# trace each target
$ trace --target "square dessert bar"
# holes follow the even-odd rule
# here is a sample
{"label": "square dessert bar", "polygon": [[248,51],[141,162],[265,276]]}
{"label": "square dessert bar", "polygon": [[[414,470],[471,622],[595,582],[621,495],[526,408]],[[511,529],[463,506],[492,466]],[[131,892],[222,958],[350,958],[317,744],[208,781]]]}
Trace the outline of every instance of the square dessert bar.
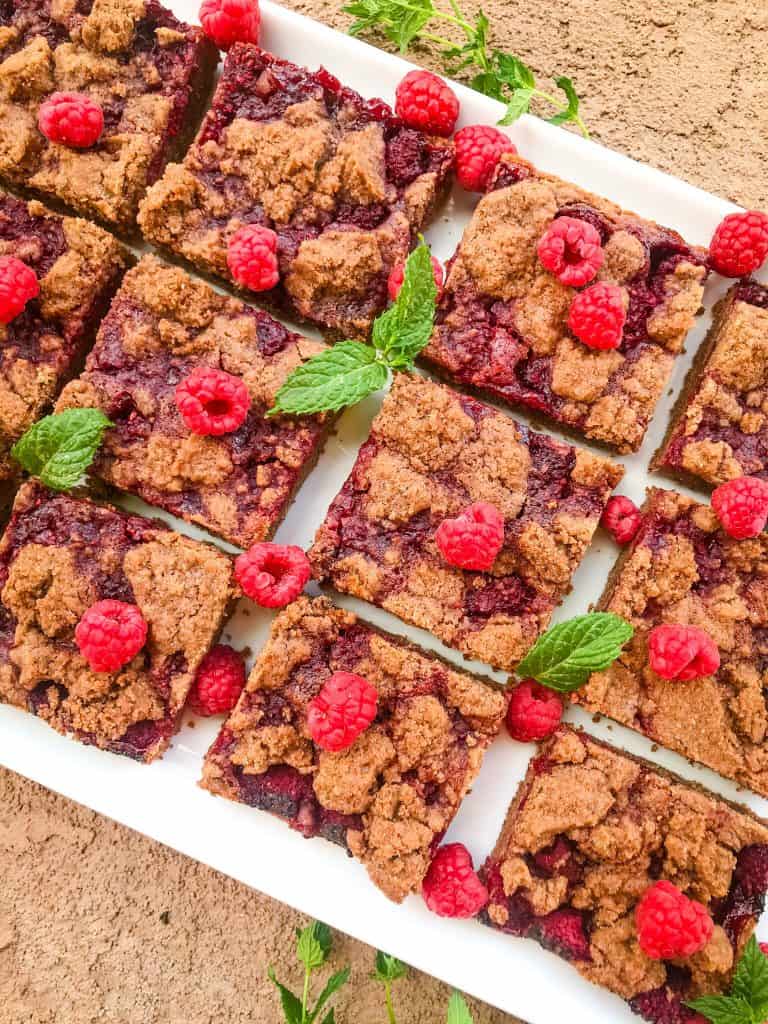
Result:
{"label": "square dessert bar", "polygon": [[[458,383],[471,386],[509,403],[530,408],[587,437],[626,452],[637,450],[702,300],[706,250],[689,247],[677,233],[624,210],[609,201],[543,172],[513,153],[503,155],[486,196],[479,203],[452,262],[437,317],[435,332],[423,356],[439,371]],[[567,326],[569,309],[576,290],[559,282],[538,260],[537,243],[556,217],[581,219],[596,228],[603,242],[604,261],[596,280],[621,285],[627,298],[627,318],[619,348],[612,350],[592,350],[574,337]]]}
{"label": "square dessert bar", "polygon": [[707,341],[702,347],[676,410],[667,438],[654,460],[654,467],[687,478],[694,477],[714,486],[743,475],[768,477],[768,287],[746,280],[735,284],[716,307],[713,324]]}
{"label": "square dessert bar", "polygon": [[[149,763],[167,748],[200,662],[215,641],[235,595],[229,558],[214,548],[175,533],[159,522],[48,490],[34,481],[20,488],[9,525],[0,544],[0,700],[28,710],[62,733],[84,742]],[[117,672],[93,672],[75,644],[74,631],[85,610],[104,598],[137,604],[149,627],[147,643],[129,663]]]}
{"label": "square dessert bar", "polygon": [[[704,1019],[683,1005],[688,1000],[729,989],[733,966],[761,914],[768,885],[768,827],[742,807],[730,804],[644,761],[563,726],[540,748],[511,806],[496,847],[481,872],[491,897],[483,916],[486,923],[511,935],[531,937],[567,960],[589,981],[602,985],[628,1002],[633,1011],[655,1024],[699,1024]],[[639,947],[634,908],[649,886],[664,879],[707,907],[715,925],[712,937],[703,949],[687,959],[667,961],[648,958]]]}
{"label": "square dessert bar", "polygon": [[[375,604],[432,633],[448,645],[498,668],[511,671],[548,624],[552,612],[570,588],[570,581],[589,544],[611,491],[624,471],[612,462],[527,428],[490,407],[419,376],[398,373],[350,475],[319,528],[310,555],[316,579]],[[443,520],[456,516],[474,502],[491,502],[505,519],[505,540],[490,571],[466,571],[447,564],[437,547],[434,533]]]}
{"label": "square dessert bar", "polygon": [[405,259],[413,241],[448,184],[453,161],[452,144],[405,127],[381,100],[365,100],[322,68],[313,73],[248,45],[236,44],[229,50],[211,109],[183,163],[170,166],[143,202],[139,220],[146,237],[210,273],[232,280],[226,260],[228,241],[239,227],[254,222],[276,231],[281,282],[261,296],[300,317],[342,335],[362,335],[387,302],[387,278],[392,267]]}
{"label": "square dessert bar", "polygon": [[[225,295],[148,255],[127,274],[103,324],[82,376],[66,387],[56,409],[78,406],[101,408],[112,422],[91,468],[93,475],[244,547],[269,537],[284,515],[296,489],[317,458],[332,420],[327,417],[266,417],[279,387],[291,371],[325,346],[292,333],[267,314]],[[252,400],[245,422],[233,432],[218,436],[195,434],[185,424],[175,402],[175,387],[194,370],[211,365],[243,380]]]}
{"label": "square dessert bar", "polygon": [[[435,850],[479,770],[485,751],[501,727],[507,701],[501,689],[449,666],[437,658],[376,629],[323,598],[302,597],[279,614],[238,703],[206,757],[201,785],[215,794],[275,813],[306,837],[321,836],[342,846],[365,865],[373,882],[391,899],[399,902],[419,888]],[[333,754],[313,744],[307,725],[307,706],[335,671],[361,674],[378,692],[377,717],[347,749]]]}
{"label": "square dessert bar", "polygon": [[[194,130],[202,105],[210,90],[219,53],[198,27],[189,27],[154,0],[9,0],[0,7],[0,178],[60,202],[127,232],[134,228],[139,199]],[[38,108],[53,92],[85,93],[103,108],[104,129],[96,145],[82,149],[49,142],[37,127]]]}
{"label": "square dessert bar", "polygon": [[105,312],[128,261],[128,254],[108,233],[80,219],[58,216],[35,201],[27,203],[0,191],[0,256],[19,258],[35,272],[40,286],[40,297],[28,302],[23,312],[6,325],[0,325],[0,510],[8,504],[19,469],[9,456],[12,445],[36,419],[48,411],[64,382],[80,369],[85,353],[95,337],[98,322]]}
{"label": "square dessert bar", "polygon": [[[599,606],[626,618],[634,627],[634,637],[609,669],[594,674],[574,698],[589,711],[605,714],[670,749],[768,797],[768,709],[764,692],[768,681],[768,533],[747,541],[733,539],[721,528],[711,508],[672,491],[652,488],[642,511],[642,524],[630,549],[616,567]],[[705,630],[718,646],[721,664],[716,674],[688,682],[662,679],[648,664],[648,635],[652,628],[664,623],[691,625]]]}

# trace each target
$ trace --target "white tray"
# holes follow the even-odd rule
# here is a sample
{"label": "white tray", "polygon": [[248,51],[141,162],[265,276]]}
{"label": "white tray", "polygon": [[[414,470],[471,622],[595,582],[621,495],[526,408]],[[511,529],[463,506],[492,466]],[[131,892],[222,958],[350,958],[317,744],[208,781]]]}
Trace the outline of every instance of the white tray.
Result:
{"label": "white tray", "polygon": [[[364,868],[340,849],[318,838],[308,841],[266,813],[211,796],[197,787],[202,757],[220,725],[220,719],[183,727],[163,760],[149,767],[69,741],[29,714],[0,705],[0,763],[52,789],[338,928],[533,1024],[546,1024],[567,1017],[571,1024],[591,1024],[600,1019],[622,1024],[637,1020],[621,1000],[587,983],[566,963],[527,940],[512,938],[473,922],[445,920],[431,914],[416,895],[399,907],[389,902],[368,880]],[[525,117],[509,131],[522,154],[546,171],[554,172],[680,231],[691,243],[707,244],[718,221],[735,207],[690,185],[532,117]],[[320,62],[362,94],[393,101],[395,88],[409,63],[263,0],[263,46],[281,56],[315,68]],[[534,749],[501,735],[488,754],[474,789],[464,802],[446,838],[465,842],[479,864],[492,848],[509,803]],[[277,540],[308,546],[329,504],[346,478],[380,400],[372,397],[347,412],[278,533]],[[577,709],[566,717],[619,747],[642,755],[768,816],[768,803],[670,753],[652,750],[650,742],[619,726],[597,725]],[[575,577],[573,592],[555,617],[560,620],[585,611],[599,595],[618,550],[601,531]],[[661,401],[641,453],[621,460],[628,470],[620,490],[640,502],[650,478],[645,469],[665,430],[673,400],[672,391]],[[444,259],[453,253],[474,204],[471,197],[457,189],[448,207],[426,234],[435,254]],[[272,616],[251,607],[237,611],[227,631],[235,646],[260,650]],[[352,598],[341,603],[371,620],[461,664],[462,658],[419,631]],[[497,122],[502,105],[462,86],[454,86],[461,102],[461,124]],[[690,336],[688,354],[677,361],[672,390],[678,392],[690,359],[708,327],[708,314]],[[176,14],[196,22],[197,0],[169,0]],[[727,285],[716,278],[706,290],[707,311]],[[125,507],[147,513],[141,502],[126,498]],[[175,521],[176,528],[195,537],[205,534]]]}

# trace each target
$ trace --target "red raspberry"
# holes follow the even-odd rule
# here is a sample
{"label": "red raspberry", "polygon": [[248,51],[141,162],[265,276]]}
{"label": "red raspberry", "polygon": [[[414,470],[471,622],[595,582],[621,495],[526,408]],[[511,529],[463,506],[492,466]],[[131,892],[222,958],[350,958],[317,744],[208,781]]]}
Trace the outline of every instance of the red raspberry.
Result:
{"label": "red raspberry", "polygon": [[457,518],[444,520],[438,527],[435,534],[436,543],[444,559],[450,564],[463,569],[478,570],[489,570],[504,542],[504,519],[494,505],[486,502],[476,502],[464,510]]}
{"label": "red raspberry", "polygon": [[0,323],[8,324],[22,313],[28,301],[37,297],[40,291],[38,279],[34,271],[26,264],[17,258],[10,256],[0,256]]}
{"label": "red raspberry", "polygon": [[175,395],[176,405],[187,428],[195,434],[219,436],[236,431],[246,419],[250,405],[250,398],[247,388],[241,379],[214,367],[205,366],[196,368],[176,386]]}
{"label": "red raspberry", "polygon": [[263,225],[249,224],[241,227],[233,234],[228,243],[227,265],[236,283],[254,291],[264,291],[275,287],[279,280],[279,270],[276,252],[277,246],[277,234]]}
{"label": "red raspberry", "polygon": [[235,42],[259,44],[260,14],[258,0],[203,0],[199,13],[200,22],[206,34],[220,49],[225,50]]}
{"label": "red raspberry", "polygon": [[465,918],[474,917],[488,903],[488,891],[474,870],[471,855],[462,843],[452,843],[440,847],[433,858],[422,884],[422,894],[428,909],[443,917]]}
{"label": "red raspberry", "polygon": [[96,602],[82,616],[75,629],[75,640],[80,651],[94,672],[114,672],[130,662],[146,642],[147,632],[147,623],[138,607],[118,600],[107,599]]}
{"label": "red raspberry", "polygon": [[648,639],[649,663],[654,672],[665,679],[679,681],[689,681],[710,675],[719,669],[720,659],[718,647],[708,633],[697,627],[669,624],[665,624],[652,628]]}
{"label": "red raspberry", "polygon": [[486,188],[502,154],[507,152],[516,153],[517,149],[507,135],[496,128],[485,125],[474,125],[461,128],[454,137],[457,177],[461,186],[468,191],[481,192]]}
{"label": "red raspberry", "polygon": [[692,956],[705,946],[713,934],[714,924],[708,912],[702,904],[687,897],[669,881],[661,880],[649,887],[637,905],[635,913],[639,944],[643,952],[652,959],[665,960]]}
{"label": "red raspberry", "polygon": [[314,742],[323,749],[332,752],[338,752],[347,748],[364,732],[376,717],[378,695],[376,690],[364,677],[348,672],[335,672],[326,682],[316,697],[309,702],[307,709],[307,727]]}
{"label": "red raspberry", "polygon": [[623,545],[633,540],[640,526],[642,517],[640,511],[632,500],[622,495],[617,495],[610,498],[601,517],[601,525],[611,533],[618,544]]}
{"label": "red raspberry", "polygon": [[405,75],[397,87],[395,109],[397,114],[407,126],[441,136],[450,136],[454,129],[459,112],[459,102],[451,88],[438,76],[426,70],[413,70]]}
{"label": "red raspberry", "polygon": [[768,256],[768,215],[758,211],[748,211],[727,215],[716,229],[710,244],[710,263],[717,272],[726,277],[739,277],[752,273],[760,267]]}
{"label": "red raspberry", "polygon": [[576,294],[570,306],[568,323],[572,332],[582,343],[591,348],[601,350],[616,349],[620,344],[626,317],[625,293],[621,287],[608,283],[597,283]]}
{"label": "red raspberry", "polygon": [[765,527],[768,520],[768,482],[756,477],[742,477],[727,482],[717,487],[713,492],[711,498],[711,506],[724,529],[732,538],[743,539],[759,536]]}
{"label": "red raspberry", "polygon": [[194,684],[189,697],[189,705],[196,715],[205,717],[229,712],[235,705],[244,687],[246,678],[245,665],[241,655],[228,645],[219,644],[214,646],[201,662],[196,674]]}
{"label": "red raspberry", "polygon": [[512,692],[506,716],[506,723],[510,736],[514,739],[522,742],[539,741],[551,735],[560,723],[563,709],[561,700],[554,691],[543,686],[531,679],[525,679]]}
{"label": "red raspberry", "polygon": [[[404,279],[404,263],[401,263],[392,268],[388,278],[387,285],[389,298],[393,303],[398,295]],[[443,268],[439,260],[433,255],[431,259],[435,284],[439,295],[442,288],[444,276]]]}
{"label": "red raspberry", "polygon": [[604,254],[600,234],[593,225],[582,219],[563,216],[555,219],[539,241],[537,249],[540,262],[565,285],[576,287],[582,287],[594,279],[604,260]]}
{"label": "red raspberry", "polygon": [[291,602],[301,593],[311,574],[310,563],[304,551],[296,545],[283,545],[267,542],[261,542],[253,545],[235,560],[235,577],[247,596],[260,606],[270,608],[283,607]]}
{"label": "red raspberry", "polygon": [[767,943],[761,942],[763,943],[759,943],[759,947],[762,953],[766,956],[768,956],[768,943]]}
{"label": "red raspberry", "polygon": [[38,112],[38,126],[43,135],[50,141],[76,148],[87,148],[95,144],[101,136],[104,125],[104,118],[101,106],[87,95],[75,92],[54,92],[40,106]]}

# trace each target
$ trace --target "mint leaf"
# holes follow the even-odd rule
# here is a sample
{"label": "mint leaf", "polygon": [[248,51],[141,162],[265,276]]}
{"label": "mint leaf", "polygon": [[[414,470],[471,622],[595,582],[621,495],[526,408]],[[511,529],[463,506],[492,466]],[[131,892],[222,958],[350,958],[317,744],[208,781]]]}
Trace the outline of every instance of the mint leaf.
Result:
{"label": "mint leaf", "polygon": [[397,297],[392,306],[375,320],[372,333],[372,344],[384,357],[388,365],[394,369],[403,369],[411,366],[415,358],[427,343],[432,332],[437,294],[429,247],[422,242],[407,258],[404,270],[404,280]]}
{"label": "mint leaf", "polygon": [[[731,994],[735,997],[745,999],[755,1010],[768,1006],[768,958],[761,951],[756,939],[753,935],[745,947],[736,969],[732,985]],[[760,1018],[761,1022],[767,1014],[763,1013]]]}
{"label": "mint leaf", "polygon": [[459,992],[454,991],[449,1002],[447,1016],[447,1020],[446,1024],[474,1024],[471,1015],[465,1001]]}
{"label": "mint leaf", "polygon": [[324,411],[334,411],[355,403],[384,386],[388,378],[388,368],[377,359],[377,354],[371,346],[355,341],[343,341],[313,357],[293,371],[278,391],[273,408],[269,410],[269,416],[281,413],[294,414],[309,414]]}
{"label": "mint leaf", "polygon": [[332,940],[330,929],[325,924],[316,921],[303,929],[297,929],[297,947],[296,951],[297,957],[307,970],[311,971],[320,967],[326,960],[331,948]]}
{"label": "mint leaf", "polygon": [[283,985],[277,980],[274,969],[271,965],[268,970],[268,977],[278,990],[280,996],[282,1009],[284,1016],[285,1024],[302,1024],[303,1011],[301,1001]]}
{"label": "mint leaf", "polygon": [[334,1011],[332,1008],[322,1021],[322,1024],[335,1024],[335,1018]]}
{"label": "mint leaf", "polygon": [[714,1024],[761,1024],[762,1019],[754,1016],[750,1004],[744,999],[721,995],[719,996],[706,996],[690,1001],[687,1005],[709,1019]]}
{"label": "mint leaf", "polygon": [[375,962],[375,970],[372,976],[374,980],[384,983],[395,981],[405,977],[408,973],[408,966],[395,957],[377,950]]}
{"label": "mint leaf", "polygon": [[535,77],[531,69],[517,56],[499,51],[494,51],[493,58],[498,70],[497,73],[500,80],[514,89],[535,89]]}
{"label": "mint leaf", "polygon": [[111,423],[101,410],[93,408],[75,408],[47,416],[31,426],[12,448],[11,455],[27,472],[39,478],[42,483],[52,489],[62,491],[70,489],[79,482],[90,465],[101,442],[104,431]]}
{"label": "mint leaf", "polygon": [[331,996],[349,981],[350,973],[350,968],[347,967],[331,976],[319,996],[314,1009],[307,1019],[308,1024],[312,1024],[315,1020]]}
{"label": "mint leaf", "polygon": [[528,112],[535,90],[530,88],[518,88],[513,94],[507,104],[507,108],[503,116],[497,123],[502,126],[510,125],[519,119],[523,114]]}
{"label": "mint leaf", "polygon": [[515,672],[522,677],[531,678],[559,692],[571,692],[584,684],[592,672],[605,669],[620,655],[622,646],[633,636],[633,628],[622,618],[612,613],[596,612],[580,616],[556,625],[543,634],[517,667]]}
{"label": "mint leaf", "polygon": [[555,79],[555,85],[565,93],[567,101],[567,106],[549,119],[549,123],[556,125],[560,125],[566,122],[579,120],[579,99],[571,79],[565,76],[560,76]]}

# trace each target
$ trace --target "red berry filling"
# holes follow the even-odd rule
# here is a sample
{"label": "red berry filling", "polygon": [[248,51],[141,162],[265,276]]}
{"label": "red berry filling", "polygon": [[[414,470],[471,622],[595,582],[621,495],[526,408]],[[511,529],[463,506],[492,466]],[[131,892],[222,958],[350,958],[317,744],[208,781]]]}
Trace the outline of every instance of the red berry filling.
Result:
{"label": "red berry filling", "polygon": [[147,636],[147,624],[138,607],[118,600],[106,599],[95,603],[83,615],[75,628],[75,640],[80,651],[94,672],[114,672],[130,662],[143,646]]}
{"label": "red berry filling", "polygon": [[440,847],[434,857],[422,884],[423,897],[429,909],[440,916],[458,918],[474,917],[488,903],[488,891],[474,870],[471,855],[463,844],[453,843]]}
{"label": "red berry filling", "polygon": [[347,672],[334,672],[307,708],[307,727],[314,742],[326,751],[337,752],[348,748],[376,717],[378,696],[376,689],[361,676]]}
{"label": "red berry filling", "polygon": [[496,507],[486,502],[477,502],[470,506],[455,519],[446,519],[438,526],[435,535],[436,544],[447,563],[463,569],[483,571],[490,569],[504,541],[504,519]]}
{"label": "red berry filling", "polygon": [[556,276],[561,283],[573,287],[581,287],[594,279],[604,260],[604,254],[600,233],[586,220],[561,215],[554,220],[539,241],[537,249],[539,260],[544,267]]}
{"label": "red berry filling", "polygon": [[255,544],[235,560],[235,577],[247,596],[263,607],[275,608],[287,605],[301,593],[311,574],[310,563],[304,551],[298,546],[265,542]]}
{"label": "red berry filling", "polygon": [[175,402],[186,427],[195,434],[219,436],[236,431],[246,420],[250,404],[250,396],[242,380],[214,367],[198,367],[179,383],[175,390]]}
{"label": "red berry filling", "polygon": [[685,682],[710,675],[717,671],[721,662],[717,645],[705,631],[696,627],[668,624],[662,624],[651,630],[648,640],[649,662],[652,669],[660,676],[665,679]]}

